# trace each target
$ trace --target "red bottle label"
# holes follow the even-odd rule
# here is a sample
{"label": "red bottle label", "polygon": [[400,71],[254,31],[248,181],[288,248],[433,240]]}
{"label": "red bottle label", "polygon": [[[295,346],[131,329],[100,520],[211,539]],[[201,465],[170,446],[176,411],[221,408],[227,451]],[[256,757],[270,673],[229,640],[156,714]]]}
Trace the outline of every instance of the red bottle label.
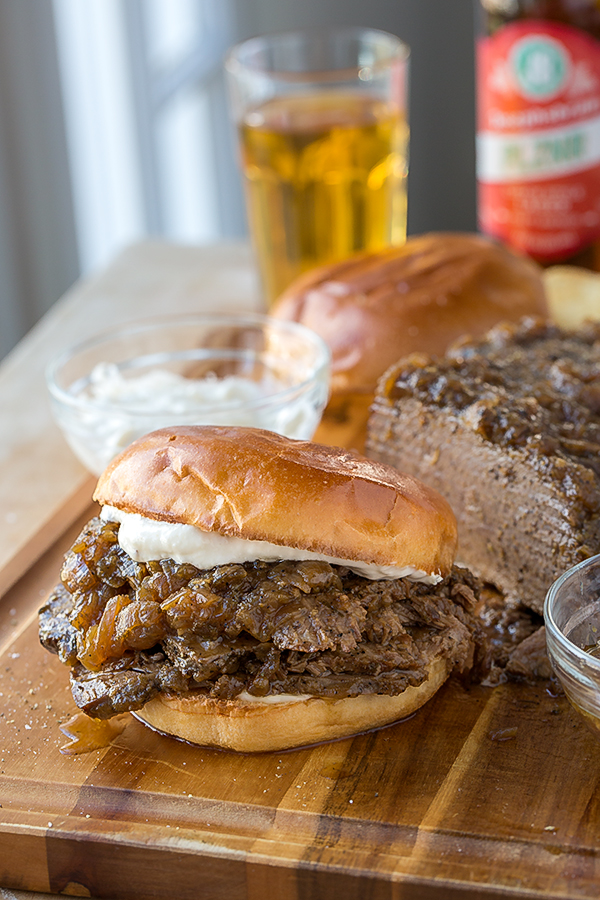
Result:
{"label": "red bottle label", "polygon": [[569,257],[600,237],[600,42],[571,27],[547,21],[529,20],[510,24],[478,42],[477,63],[478,103],[477,146],[478,207],[481,230],[540,260],[550,262]]}

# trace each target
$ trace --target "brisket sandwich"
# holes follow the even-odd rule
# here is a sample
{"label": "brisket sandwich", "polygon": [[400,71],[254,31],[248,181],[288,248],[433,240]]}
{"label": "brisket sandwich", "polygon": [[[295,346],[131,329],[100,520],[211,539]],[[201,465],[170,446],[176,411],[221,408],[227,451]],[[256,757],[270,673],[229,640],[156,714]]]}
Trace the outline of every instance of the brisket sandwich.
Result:
{"label": "brisket sandwich", "polygon": [[201,426],[164,429],[139,439],[111,463],[99,480],[94,497],[103,509],[84,529],[65,557],[60,583],[40,613],[40,640],[70,667],[73,698],[91,717],[104,718],[129,710],[154,729],[200,744],[249,751],[282,749],[359,733],[407,717],[432,697],[453,670],[469,670],[483,657],[484,637],[474,613],[476,582],[468,572],[453,567],[457,529],[452,511],[441,495],[394,469],[335,448],[289,439],[258,429]]}

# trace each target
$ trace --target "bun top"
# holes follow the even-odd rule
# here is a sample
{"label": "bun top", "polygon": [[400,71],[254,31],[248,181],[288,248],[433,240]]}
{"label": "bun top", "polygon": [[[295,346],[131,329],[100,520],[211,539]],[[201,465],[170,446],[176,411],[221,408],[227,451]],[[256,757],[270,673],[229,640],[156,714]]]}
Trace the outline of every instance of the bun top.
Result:
{"label": "bun top", "polygon": [[201,530],[313,551],[330,557],[396,567],[411,566],[429,575],[445,576],[453,563],[457,540],[456,521],[448,503],[432,489],[388,466],[333,447],[286,438],[271,432],[250,428],[210,426],[181,426],[155,431],[134,442],[110,463],[98,482],[93,498],[101,504],[161,521],[194,525]]}
{"label": "bun top", "polygon": [[328,344],[332,353],[332,389],[333,393],[353,391],[372,393],[378,379],[389,366],[412,352],[442,355],[450,343],[465,334],[477,337],[502,320],[517,321],[528,314],[546,317],[547,311],[541,267],[530,260],[481,236],[457,233],[432,233],[409,239],[403,246],[356,256],[342,262],[310,271],[293,282],[279,298],[272,311],[273,316],[302,323],[317,332]]}

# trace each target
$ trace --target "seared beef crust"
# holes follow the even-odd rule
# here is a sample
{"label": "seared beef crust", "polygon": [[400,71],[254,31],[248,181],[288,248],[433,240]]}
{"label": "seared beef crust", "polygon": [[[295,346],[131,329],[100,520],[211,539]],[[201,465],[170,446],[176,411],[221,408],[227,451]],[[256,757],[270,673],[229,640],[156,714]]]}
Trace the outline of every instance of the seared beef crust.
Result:
{"label": "seared beef crust", "polygon": [[397,694],[426,680],[430,660],[441,652],[457,670],[486,665],[484,632],[474,613],[478,583],[466,570],[454,569],[448,578],[435,587],[402,579],[372,582],[340,567],[321,562],[259,562],[219,566],[205,571],[169,560],[136,564],[117,544],[118,524],[91,520],[66,556],[61,575],[62,581],[40,612],[40,640],[70,666],[75,703],[89,714],[101,718],[140,708],[158,692],[201,692],[212,697],[230,699],[245,691],[256,696],[285,693],[337,698],[367,693]]}
{"label": "seared beef crust", "polygon": [[504,595],[542,614],[545,595],[552,582],[564,571],[597,552],[600,545],[600,324],[591,324],[571,334],[547,323],[528,318],[519,325],[499,325],[480,341],[461,341],[438,359],[418,355],[400,361],[382,379],[370,414],[367,455],[410,473],[437,490],[449,501],[459,523],[458,559],[484,580],[495,585]]}

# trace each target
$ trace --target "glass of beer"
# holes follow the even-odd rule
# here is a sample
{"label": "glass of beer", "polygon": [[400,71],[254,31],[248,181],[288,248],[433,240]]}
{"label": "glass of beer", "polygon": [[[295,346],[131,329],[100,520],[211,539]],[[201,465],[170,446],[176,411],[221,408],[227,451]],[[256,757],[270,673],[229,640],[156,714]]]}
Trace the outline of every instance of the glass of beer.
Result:
{"label": "glass of beer", "polygon": [[398,37],[373,29],[347,27],[309,32],[294,32],[255,37],[230,49],[226,62],[232,110],[238,130],[250,230],[267,305],[271,305],[292,280],[306,270],[341,260],[359,251],[374,251],[406,241],[406,187],[408,139],[407,96],[409,49]]}

